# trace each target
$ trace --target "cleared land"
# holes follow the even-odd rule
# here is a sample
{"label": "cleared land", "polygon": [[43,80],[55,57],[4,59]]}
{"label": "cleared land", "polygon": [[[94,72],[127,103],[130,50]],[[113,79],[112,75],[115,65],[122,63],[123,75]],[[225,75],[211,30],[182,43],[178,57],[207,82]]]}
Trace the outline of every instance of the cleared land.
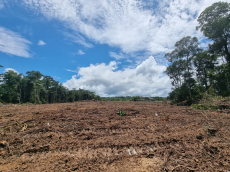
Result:
{"label": "cleared land", "polygon": [[[171,105],[148,102],[128,102],[87,101],[71,103],[61,104],[7,106],[0,106],[0,171],[106,171],[110,172],[161,171],[225,171],[230,170],[230,115],[229,111],[216,112],[215,110],[209,111],[199,110]],[[120,110],[126,112],[126,116],[120,116],[116,114]]]}

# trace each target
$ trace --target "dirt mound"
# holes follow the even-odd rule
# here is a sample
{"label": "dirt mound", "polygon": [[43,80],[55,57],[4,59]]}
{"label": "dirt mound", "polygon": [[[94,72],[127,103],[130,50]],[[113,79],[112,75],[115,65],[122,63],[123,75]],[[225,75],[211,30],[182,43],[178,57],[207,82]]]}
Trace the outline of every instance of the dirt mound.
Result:
{"label": "dirt mound", "polygon": [[[188,107],[182,107],[150,102],[119,102],[97,101],[86,101],[73,103],[61,104],[18,106],[0,107],[0,171],[109,171],[187,171],[223,171],[230,170],[230,124],[230,114],[213,111],[207,111],[192,109]],[[125,116],[116,115],[119,110],[126,112]]]}

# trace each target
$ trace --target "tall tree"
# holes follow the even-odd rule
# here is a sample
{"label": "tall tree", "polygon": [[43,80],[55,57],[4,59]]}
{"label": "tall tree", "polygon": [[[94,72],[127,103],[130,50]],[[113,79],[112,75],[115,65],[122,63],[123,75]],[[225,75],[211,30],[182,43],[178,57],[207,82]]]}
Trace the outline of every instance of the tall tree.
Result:
{"label": "tall tree", "polygon": [[209,77],[210,79],[210,75],[214,69],[216,63],[217,57],[215,55],[211,55],[206,51],[204,51],[196,54],[194,60],[193,58],[194,65],[196,68],[196,74],[198,82],[201,86],[205,86],[206,90],[208,89],[210,82]]}
{"label": "tall tree", "polygon": [[183,73],[185,69],[184,68],[185,64],[184,66],[185,61],[180,59],[181,60],[175,61],[168,67],[167,68],[165,72],[170,78],[171,80],[172,78],[172,85],[176,87],[177,88],[182,86]]}
{"label": "tall tree", "polygon": [[20,102],[21,98],[21,88],[20,83],[22,78],[22,74],[18,74],[15,72],[11,70],[3,74],[3,80],[2,78],[3,83],[2,86],[3,90],[2,99],[6,102],[16,103]]}
{"label": "tall tree", "polygon": [[228,64],[223,64],[219,66],[216,66],[214,71],[210,77],[210,83],[212,83],[216,93],[219,95],[223,96],[225,97],[230,95],[230,66],[229,68]]}
{"label": "tall tree", "polygon": [[62,102],[63,103],[67,102],[67,97],[68,89],[61,84],[60,83],[57,89],[58,101],[58,102]]}
{"label": "tall tree", "polygon": [[213,44],[209,46],[211,52],[216,53],[220,55],[225,57],[228,63],[228,64],[230,68],[230,3],[226,2],[216,2],[202,12],[198,18],[199,26],[196,27],[197,30],[200,29],[206,37],[207,37],[213,41]]}
{"label": "tall tree", "polygon": [[43,88],[42,81],[41,81],[43,76],[45,76],[38,71],[28,71],[27,73],[26,71],[27,77],[29,80],[29,84],[28,82],[29,90],[27,91],[30,91],[30,102],[37,103],[41,103],[40,98],[40,92]]}
{"label": "tall tree", "polygon": [[196,37],[192,37],[188,36],[187,37],[183,37],[180,41],[176,42],[175,46],[175,50],[170,53],[165,54],[166,59],[170,62],[173,62],[181,60],[184,63],[180,63],[184,65],[182,68],[184,69],[183,74],[184,84],[185,82],[189,89],[189,95],[190,99],[192,98],[191,93],[191,88],[193,84],[192,77],[193,74],[192,69],[192,60],[195,54],[200,51],[198,39]]}
{"label": "tall tree", "polygon": [[57,88],[59,83],[53,79],[53,78],[49,76],[45,76],[42,81],[44,86],[45,86],[45,88],[47,91],[47,100],[50,104],[51,103],[57,102]]}

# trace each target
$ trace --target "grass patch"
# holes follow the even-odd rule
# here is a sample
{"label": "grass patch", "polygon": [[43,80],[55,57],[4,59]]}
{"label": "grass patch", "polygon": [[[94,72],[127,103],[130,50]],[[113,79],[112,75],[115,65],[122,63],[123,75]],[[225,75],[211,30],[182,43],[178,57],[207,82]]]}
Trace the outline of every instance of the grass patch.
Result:
{"label": "grass patch", "polygon": [[219,107],[207,104],[192,104],[191,106],[192,108],[204,110],[215,109],[217,110],[218,108]]}
{"label": "grass patch", "polygon": [[220,107],[220,102],[224,100],[225,100],[227,99],[221,96],[219,96],[211,95],[206,93],[202,96],[204,97],[196,104],[192,104],[191,107],[197,109],[206,110],[213,109],[218,110],[220,109],[219,105]]}
{"label": "grass patch", "polygon": [[124,111],[120,110],[116,113],[120,116],[125,116],[126,114]]}

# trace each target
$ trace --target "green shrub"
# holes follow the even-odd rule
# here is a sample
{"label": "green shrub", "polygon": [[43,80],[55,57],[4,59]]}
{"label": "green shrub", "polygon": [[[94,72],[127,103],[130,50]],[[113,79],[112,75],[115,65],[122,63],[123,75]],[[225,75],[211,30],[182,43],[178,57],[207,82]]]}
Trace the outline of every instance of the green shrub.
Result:
{"label": "green shrub", "polygon": [[120,110],[116,113],[120,116],[125,116],[126,114],[124,111]]}
{"label": "green shrub", "polygon": [[202,104],[192,104],[191,107],[197,109],[205,110],[212,109],[218,109],[218,107],[214,105]]}

